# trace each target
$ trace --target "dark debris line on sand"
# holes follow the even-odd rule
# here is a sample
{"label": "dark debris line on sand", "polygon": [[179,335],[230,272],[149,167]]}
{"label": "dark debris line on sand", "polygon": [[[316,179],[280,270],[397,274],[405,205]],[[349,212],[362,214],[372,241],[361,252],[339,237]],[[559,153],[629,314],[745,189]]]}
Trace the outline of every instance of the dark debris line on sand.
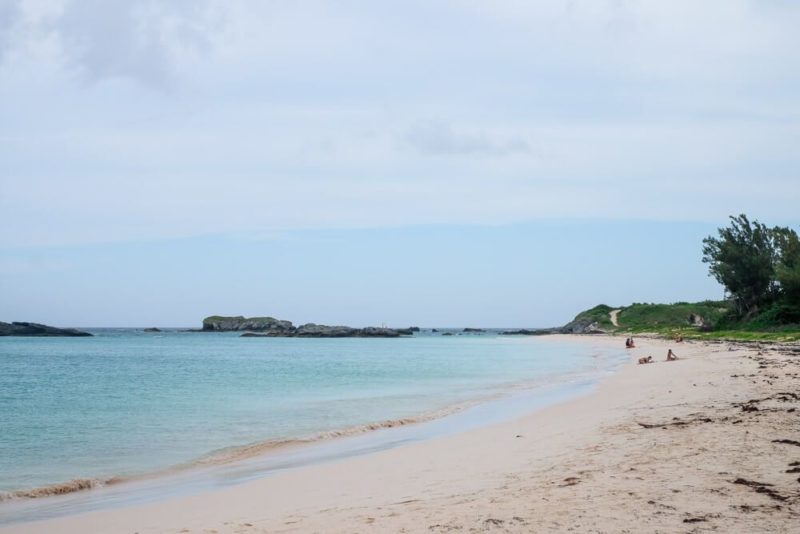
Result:
{"label": "dark debris line on sand", "polygon": [[782,502],[789,500],[789,497],[782,495],[770,487],[774,486],[771,484],[747,480],[742,478],[737,478],[731,483],[735,484],[744,485],[753,488],[758,493],[762,493],[775,500]]}
{"label": "dark debris line on sand", "polygon": [[[678,427],[687,426],[696,423],[711,423],[715,421],[710,418],[706,417],[702,418],[697,418],[686,421],[681,420],[675,416],[671,422],[665,423],[656,423],[652,424],[640,422],[636,423],[646,429],[659,428],[665,428],[669,426],[674,426]],[[729,418],[723,418],[721,421],[727,420]]]}
{"label": "dark debris line on sand", "polygon": [[779,443],[793,445],[800,447],[800,441],[793,440],[789,439],[776,439],[771,441],[773,442],[771,443]]}
{"label": "dark debris line on sand", "polygon": [[[661,422],[647,422],[635,421],[637,425],[645,429],[660,429],[664,431],[691,432],[700,431],[705,423],[739,425],[750,428],[745,434],[778,445],[775,449],[775,455],[780,455],[781,444],[800,448],[800,441],[786,437],[781,437],[779,433],[794,430],[790,420],[798,409],[796,405],[800,399],[800,394],[795,392],[800,373],[795,372],[800,349],[793,347],[789,350],[776,346],[765,350],[757,355],[749,356],[758,366],[753,374],[733,374],[729,378],[738,378],[756,386],[753,391],[761,394],[747,401],[732,402],[725,408],[717,408],[715,414],[696,413]],[[731,504],[730,509],[749,514],[755,513],[770,514],[781,513],[785,520],[799,517],[796,507],[800,502],[800,492],[783,478],[788,474],[800,473],[800,462],[787,460],[788,466],[778,471],[758,469],[750,474],[757,476],[756,480],[737,475],[726,480],[731,484],[746,488],[771,500],[774,504],[758,504],[754,502]],[[687,513],[681,520],[684,524],[704,523],[703,529],[716,529],[720,527],[719,521],[743,525],[748,524],[726,514]],[[733,497],[728,491],[721,487],[712,491]],[[759,481],[774,474],[776,479],[767,478],[770,482]],[[745,494],[740,494],[738,498],[748,500]]]}

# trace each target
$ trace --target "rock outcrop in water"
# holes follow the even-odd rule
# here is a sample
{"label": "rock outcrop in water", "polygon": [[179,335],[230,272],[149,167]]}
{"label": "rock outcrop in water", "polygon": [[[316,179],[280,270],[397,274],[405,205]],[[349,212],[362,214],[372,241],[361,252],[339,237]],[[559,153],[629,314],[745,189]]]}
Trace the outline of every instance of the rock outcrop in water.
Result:
{"label": "rock outcrop in water", "polygon": [[79,337],[92,336],[92,334],[71,328],[58,328],[42,324],[26,322],[14,322],[10,323],[0,322],[0,336],[28,336],[51,337]]}
{"label": "rock outcrop in water", "polygon": [[559,333],[572,334],[603,334],[607,333],[606,331],[601,329],[598,322],[589,318],[576,318],[576,319],[568,323],[559,329]]}
{"label": "rock outcrop in water", "polygon": [[247,318],[240,316],[233,317],[211,316],[203,320],[202,332],[230,332],[243,331],[242,337],[303,337],[326,338],[357,337],[398,337],[402,335],[413,335],[413,329],[405,329],[401,330],[382,327],[355,328],[346,326],[332,326],[309,323],[296,327],[289,321],[266,317]]}
{"label": "rock outcrop in water", "polygon": [[577,318],[561,327],[544,328],[536,329],[522,329],[502,332],[501,335],[540,335],[563,334],[604,334],[608,332],[602,330],[597,322],[589,318]]}
{"label": "rock outcrop in water", "polygon": [[398,330],[382,327],[377,327],[355,328],[344,326],[330,326],[308,323],[297,328],[295,335],[298,337],[398,337],[402,334]]}
{"label": "rock outcrop in water", "polygon": [[251,332],[285,333],[292,332],[295,328],[290,321],[280,320],[270,317],[260,317],[246,318],[242,316],[227,317],[225,316],[210,316],[203,320],[202,332],[210,332],[246,331]]}
{"label": "rock outcrop in water", "polygon": [[506,331],[501,332],[501,335],[544,335],[554,333],[552,329],[520,329],[516,330],[512,330]]}

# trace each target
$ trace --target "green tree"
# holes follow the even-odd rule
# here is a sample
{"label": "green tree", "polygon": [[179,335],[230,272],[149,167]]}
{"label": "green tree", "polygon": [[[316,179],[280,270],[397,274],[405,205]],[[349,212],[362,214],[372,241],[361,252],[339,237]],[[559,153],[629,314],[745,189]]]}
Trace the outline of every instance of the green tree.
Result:
{"label": "green tree", "polygon": [[742,317],[748,317],[757,313],[761,307],[773,301],[779,288],[775,275],[776,251],[773,231],[757,221],[751,221],[742,213],[739,217],[730,216],[731,226],[718,229],[718,237],[709,236],[703,240],[703,262],[709,264],[709,274],[725,287],[733,299],[738,315]]}
{"label": "green tree", "polygon": [[786,304],[795,307],[800,307],[800,240],[796,232],[792,229],[775,227],[773,231],[775,245],[778,255],[775,269],[780,297]]}

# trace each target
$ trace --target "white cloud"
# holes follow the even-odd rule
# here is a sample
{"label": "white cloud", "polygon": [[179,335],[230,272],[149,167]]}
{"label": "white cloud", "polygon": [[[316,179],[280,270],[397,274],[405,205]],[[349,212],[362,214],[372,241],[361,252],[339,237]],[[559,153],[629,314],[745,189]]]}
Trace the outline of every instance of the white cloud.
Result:
{"label": "white cloud", "polygon": [[[116,78],[128,78],[146,85],[164,87],[184,64],[209,53],[214,39],[224,25],[224,13],[210,0],[177,0],[169,2],[159,2],[152,0],[43,0],[28,2],[17,0],[7,0],[0,8],[0,52],[3,47],[30,54],[48,40],[54,45],[51,60],[64,62],[63,67],[68,71],[74,71],[92,82]],[[15,29],[15,42],[2,41],[3,33]]]}
{"label": "white cloud", "polygon": [[331,3],[324,2],[39,0],[0,6],[0,245],[141,239],[223,232],[262,232],[277,228],[454,223],[494,223],[563,216],[717,220],[742,211],[763,217],[795,218],[800,185],[800,76],[795,52],[800,46],[800,5],[736,0],[701,2],[479,2]]}
{"label": "white cloud", "polygon": [[452,125],[433,121],[415,125],[407,131],[404,140],[423,154],[440,155],[452,155],[475,154],[499,156],[522,153],[529,153],[531,149],[527,140],[518,135],[493,135],[483,130],[457,130]]}
{"label": "white cloud", "polygon": [[21,14],[19,6],[16,1],[5,1],[0,3],[0,61],[2,61],[7,48],[11,45],[13,34]]}

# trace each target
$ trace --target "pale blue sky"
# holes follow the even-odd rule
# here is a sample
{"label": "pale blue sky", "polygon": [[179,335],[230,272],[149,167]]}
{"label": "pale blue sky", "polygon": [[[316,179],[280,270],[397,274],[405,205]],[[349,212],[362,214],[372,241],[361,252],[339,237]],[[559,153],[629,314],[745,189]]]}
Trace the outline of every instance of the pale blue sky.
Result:
{"label": "pale blue sky", "polygon": [[706,267],[700,262],[702,238],[715,230],[713,225],[674,222],[562,220],[499,226],[429,226],[351,230],[308,230],[256,237],[217,236],[168,240],[25,248],[2,253],[4,293],[2,313],[25,319],[83,326],[199,326],[202,317],[213,314],[273,315],[296,322],[342,323],[361,326],[385,323],[397,326],[554,326],[569,321],[576,312],[599,303],[617,304],[722,298],[722,288],[706,275]]}
{"label": "pale blue sky", "polygon": [[302,322],[537,326],[558,323],[592,303],[717,298],[722,294],[700,263],[700,241],[731,214],[746,213],[769,224],[799,224],[800,183],[800,3],[773,0],[635,1],[525,1],[281,2],[245,0],[0,0],[0,320],[27,320],[76,325],[193,325],[209,313],[270,314]]}

